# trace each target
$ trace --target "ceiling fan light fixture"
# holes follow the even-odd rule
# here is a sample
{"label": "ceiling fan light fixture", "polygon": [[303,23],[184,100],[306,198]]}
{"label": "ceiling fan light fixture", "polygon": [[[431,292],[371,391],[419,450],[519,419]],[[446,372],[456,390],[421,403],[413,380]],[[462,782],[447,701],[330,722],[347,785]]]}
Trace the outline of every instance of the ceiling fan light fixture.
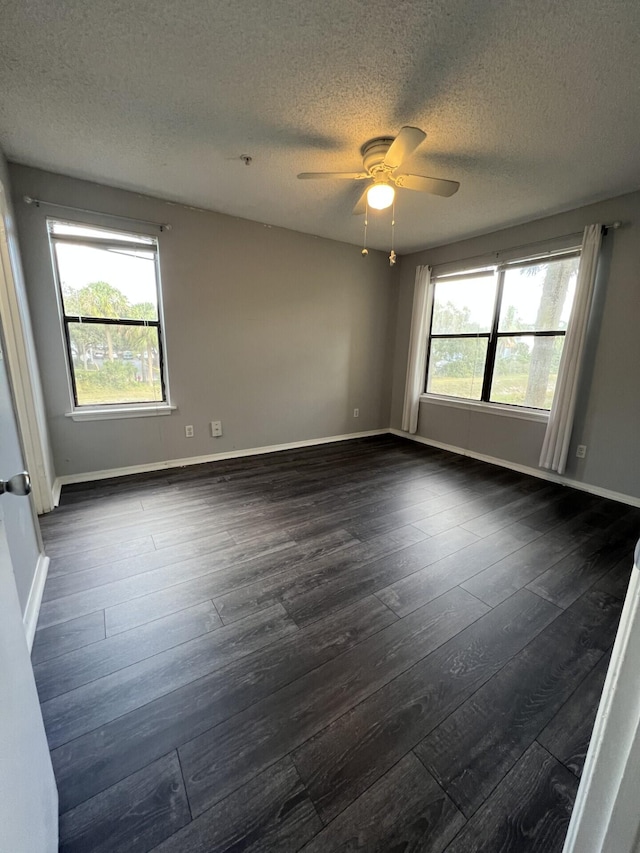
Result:
{"label": "ceiling fan light fixture", "polygon": [[393,202],[395,194],[395,190],[390,183],[376,183],[370,187],[367,193],[367,202],[370,207],[378,210],[382,210],[391,206]]}

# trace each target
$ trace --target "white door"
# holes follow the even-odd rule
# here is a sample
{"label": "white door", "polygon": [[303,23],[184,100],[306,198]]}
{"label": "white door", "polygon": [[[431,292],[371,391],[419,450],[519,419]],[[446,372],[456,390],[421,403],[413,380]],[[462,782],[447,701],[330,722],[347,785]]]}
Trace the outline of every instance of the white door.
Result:
{"label": "white door", "polygon": [[28,500],[24,497],[6,494],[0,497],[0,780],[0,849],[15,853],[55,853],[57,849],[57,792],[29,654],[5,531],[2,507],[7,500]]}
{"label": "white door", "polygon": [[[10,853],[55,853],[57,849],[57,821],[58,797],[29,652],[17,580],[19,574],[24,602],[29,600],[29,575],[23,570],[34,564],[38,551],[29,497],[25,493],[25,480],[19,476],[22,463],[15,417],[2,350],[2,330],[0,326],[0,851]],[[7,529],[14,545],[11,553],[7,542]]]}

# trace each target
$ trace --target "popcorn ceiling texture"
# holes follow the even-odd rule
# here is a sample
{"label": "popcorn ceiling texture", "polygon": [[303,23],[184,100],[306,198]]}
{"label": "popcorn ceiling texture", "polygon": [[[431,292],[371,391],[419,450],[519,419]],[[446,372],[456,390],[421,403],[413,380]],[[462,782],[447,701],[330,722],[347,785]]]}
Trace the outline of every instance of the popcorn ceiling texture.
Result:
{"label": "popcorn ceiling texture", "polygon": [[[0,144],[10,160],[267,223],[358,244],[362,238],[363,218],[350,215],[361,184],[297,181],[299,171],[349,171],[361,168],[360,145],[375,135],[394,135],[403,124],[419,125],[429,136],[407,165],[414,172],[461,181],[461,190],[448,200],[402,190],[398,195],[396,249],[405,252],[462,238],[639,188],[638,130],[640,126],[640,4],[635,0],[407,0],[358,2],[341,0],[179,0],[106,0],[102,2],[31,0],[20,3],[0,1]],[[369,245],[389,248],[389,212],[370,216]],[[249,168],[239,159],[244,153],[254,157]]]}

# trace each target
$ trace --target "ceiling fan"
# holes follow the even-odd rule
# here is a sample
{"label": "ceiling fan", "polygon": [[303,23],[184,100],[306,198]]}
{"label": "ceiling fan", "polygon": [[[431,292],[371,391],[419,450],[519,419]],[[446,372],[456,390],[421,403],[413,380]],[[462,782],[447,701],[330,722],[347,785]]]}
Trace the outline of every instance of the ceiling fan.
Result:
{"label": "ceiling fan", "polygon": [[322,179],[363,180],[368,182],[367,186],[353,209],[353,215],[366,213],[367,205],[376,209],[385,209],[393,203],[396,187],[448,197],[454,194],[459,188],[460,184],[454,181],[403,173],[400,168],[405,159],[410,156],[426,137],[426,133],[415,127],[403,126],[396,137],[380,137],[372,139],[363,145],[361,149],[364,172],[315,172],[298,174],[298,179]]}

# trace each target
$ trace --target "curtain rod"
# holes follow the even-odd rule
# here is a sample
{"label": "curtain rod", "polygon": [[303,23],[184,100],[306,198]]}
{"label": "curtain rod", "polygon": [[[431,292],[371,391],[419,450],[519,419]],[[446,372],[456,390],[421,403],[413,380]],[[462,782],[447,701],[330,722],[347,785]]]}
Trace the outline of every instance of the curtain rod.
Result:
{"label": "curtain rod", "polygon": [[[567,240],[574,237],[581,238],[583,234],[583,231],[560,235],[529,243],[512,246],[496,251],[462,258],[429,265],[436,269],[469,262],[474,261],[486,261],[497,260],[502,254],[515,252],[557,241]],[[624,224],[620,219],[616,221],[601,225],[603,234],[605,236],[608,230],[616,230]],[[425,252],[430,252],[428,248]]]}
{"label": "curtain rod", "polygon": [[107,213],[79,207],[57,203],[31,197],[26,195],[22,198],[26,204],[33,204],[37,207],[43,205],[56,208],[61,208],[67,210],[95,215],[145,224],[154,226],[159,228],[161,232],[172,230],[172,225],[168,223],[164,223],[131,217]]}

